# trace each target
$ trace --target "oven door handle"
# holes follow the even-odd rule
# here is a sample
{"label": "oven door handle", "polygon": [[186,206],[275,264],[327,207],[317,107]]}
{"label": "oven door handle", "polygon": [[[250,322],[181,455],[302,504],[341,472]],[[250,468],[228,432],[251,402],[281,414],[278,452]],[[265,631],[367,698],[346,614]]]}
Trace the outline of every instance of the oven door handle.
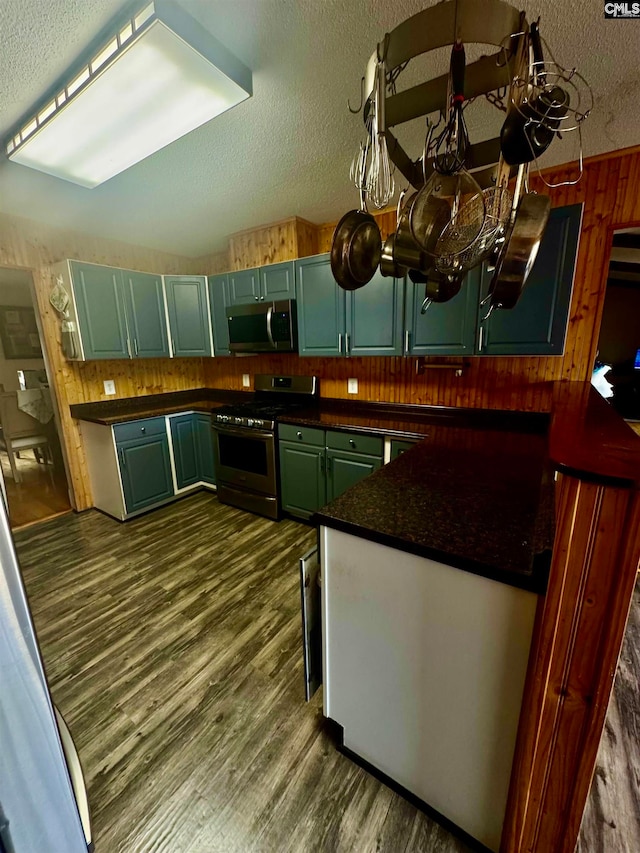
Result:
{"label": "oven door handle", "polygon": [[272,327],[273,305],[270,305],[267,311],[266,320],[266,325],[267,335],[271,346],[275,349],[276,347],[273,336]]}
{"label": "oven door handle", "polygon": [[212,427],[215,432],[227,435],[251,438],[272,439],[274,438],[274,432],[257,429],[230,426],[213,424]]}

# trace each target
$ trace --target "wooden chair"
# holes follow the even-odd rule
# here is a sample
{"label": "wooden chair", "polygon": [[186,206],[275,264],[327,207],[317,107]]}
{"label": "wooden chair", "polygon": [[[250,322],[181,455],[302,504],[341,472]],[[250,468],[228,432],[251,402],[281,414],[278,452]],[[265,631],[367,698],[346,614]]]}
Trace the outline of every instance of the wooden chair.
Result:
{"label": "wooden chair", "polygon": [[14,481],[20,484],[21,476],[17,466],[17,459],[20,452],[28,450],[34,450],[34,456],[38,462],[40,453],[45,462],[53,463],[51,451],[48,439],[42,430],[42,425],[34,418],[19,409],[17,403],[17,394],[13,393],[0,393],[0,449],[7,452],[10,466]]}

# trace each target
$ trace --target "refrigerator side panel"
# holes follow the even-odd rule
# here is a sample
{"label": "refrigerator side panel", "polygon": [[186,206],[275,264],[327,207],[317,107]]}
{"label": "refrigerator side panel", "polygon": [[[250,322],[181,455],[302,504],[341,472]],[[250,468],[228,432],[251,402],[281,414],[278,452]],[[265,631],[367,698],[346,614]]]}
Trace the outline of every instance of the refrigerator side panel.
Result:
{"label": "refrigerator side panel", "polygon": [[87,847],[63,752],[16,557],[4,506],[0,508],[0,804],[8,823],[8,831],[15,853],[32,853],[36,851],[64,851],[68,853],[86,853]]}

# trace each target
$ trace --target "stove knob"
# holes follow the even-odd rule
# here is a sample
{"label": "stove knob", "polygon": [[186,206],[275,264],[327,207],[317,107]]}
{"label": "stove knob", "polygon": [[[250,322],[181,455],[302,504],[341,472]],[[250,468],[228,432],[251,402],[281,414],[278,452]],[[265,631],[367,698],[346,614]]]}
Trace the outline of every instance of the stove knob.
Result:
{"label": "stove knob", "polygon": [[242,417],[234,417],[234,419],[233,419],[235,424],[242,425]]}
{"label": "stove knob", "polygon": [[254,426],[255,421],[253,419],[249,418],[248,420],[247,418],[247,426],[250,427]]}
{"label": "stove knob", "polygon": [[256,427],[263,427],[264,424],[263,421],[258,419],[253,421],[253,425]]}

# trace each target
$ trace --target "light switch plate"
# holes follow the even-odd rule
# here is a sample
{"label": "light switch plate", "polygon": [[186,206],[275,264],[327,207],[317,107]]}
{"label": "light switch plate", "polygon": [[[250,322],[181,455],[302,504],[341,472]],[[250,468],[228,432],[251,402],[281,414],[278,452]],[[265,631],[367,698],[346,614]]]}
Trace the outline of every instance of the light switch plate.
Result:
{"label": "light switch plate", "polygon": [[348,378],[348,394],[358,394],[358,378]]}
{"label": "light switch plate", "polygon": [[104,386],[104,393],[107,395],[115,395],[116,393],[115,380],[105,380],[103,384]]}
{"label": "light switch plate", "polygon": [[247,388],[250,387],[250,375],[246,373],[242,375],[242,385]]}

